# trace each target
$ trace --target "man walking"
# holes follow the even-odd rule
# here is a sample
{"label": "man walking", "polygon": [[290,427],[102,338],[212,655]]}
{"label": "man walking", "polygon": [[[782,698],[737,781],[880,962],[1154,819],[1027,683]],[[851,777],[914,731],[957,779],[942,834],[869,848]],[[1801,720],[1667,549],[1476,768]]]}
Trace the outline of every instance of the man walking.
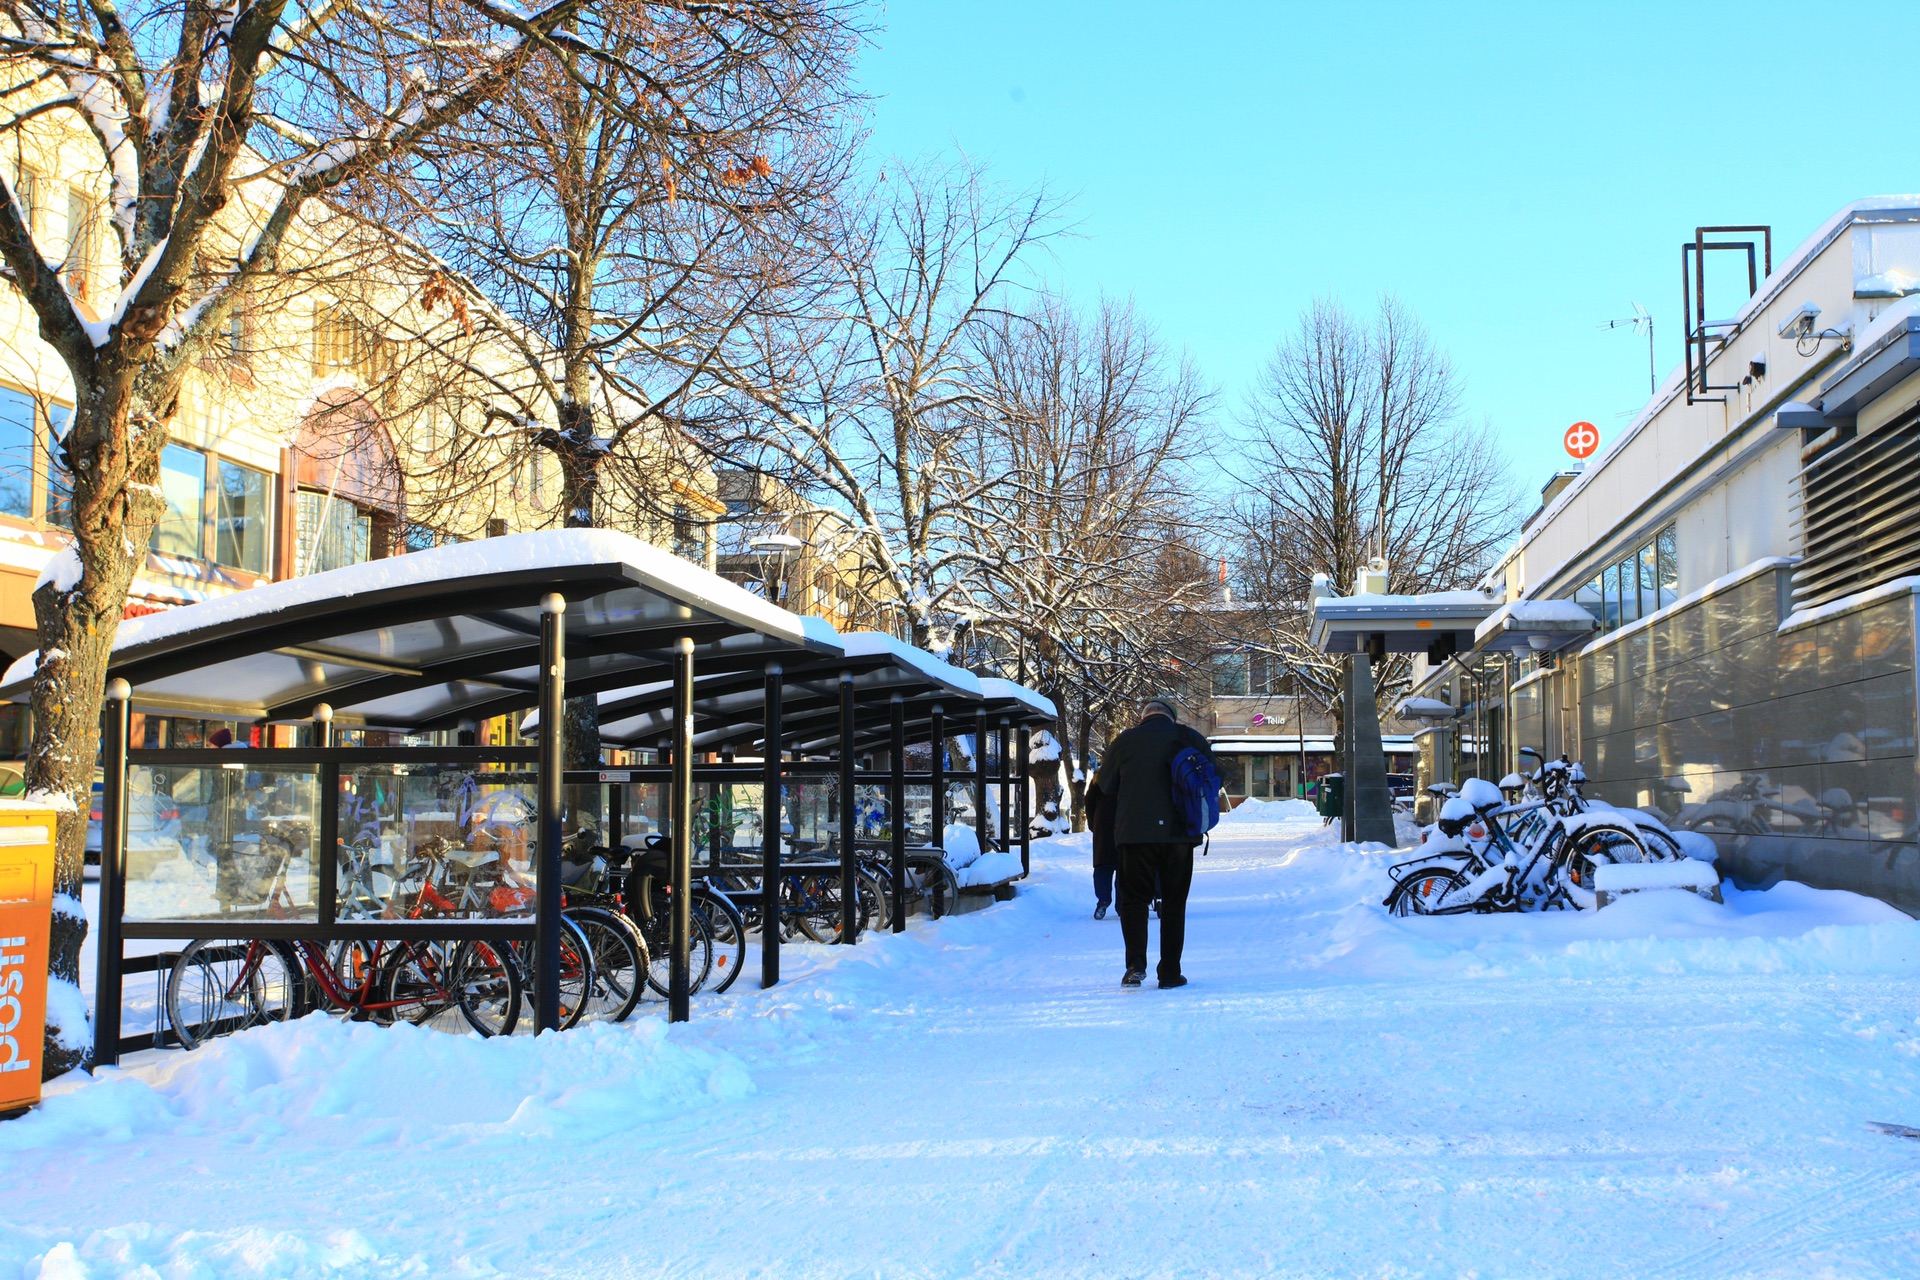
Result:
{"label": "man walking", "polygon": [[1209,742],[1194,729],[1178,724],[1174,699],[1158,695],[1143,703],[1138,724],[1120,734],[1110,745],[1095,782],[1114,809],[1114,837],[1119,857],[1119,911],[1125,943],[1125,986],[1139,986],[1145,976],[1149,905],[1157,895],[1160,900],[1160,957],[1157,973],[1160,988],[1174,988],[1187,984],[1181,968],[1186,902],[1193,872],[1193,848],[1198,838],[1191,835],[1174,799],[1172,763],[1183,749],[1194,748],[1214,762]]}

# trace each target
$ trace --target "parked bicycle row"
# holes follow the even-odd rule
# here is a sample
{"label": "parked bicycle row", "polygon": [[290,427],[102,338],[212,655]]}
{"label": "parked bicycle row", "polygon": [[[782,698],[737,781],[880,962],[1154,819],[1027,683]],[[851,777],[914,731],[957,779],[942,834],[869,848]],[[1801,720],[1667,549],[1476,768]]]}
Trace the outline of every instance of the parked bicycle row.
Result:
{"label": "parked bicycle row", "polygon": [[[318,1010],[362,1020],[502,1035],[531,1020],[534,960],[527,943],[337,940],[332,942],[199,939],[182,949],[167,978],[164,1009],[175,1037],[189,1049],[217,1035]],[[587,827],[570,836],[562,850],[563,907],[559,981],[563,1029],[587,1021],[624,1022],[647,999],[666,1000],[670,979],[669,838],[654,833],[638,848],[602,844],[599,832]],[[342,846],[339,916],[345,921],[507,919],[530,912],[535,891],[522,861],[500,847],[465,848],[439,836],[423,842],[403,867],[386,860],[378,843]],[[720,873],[698,867],[690,886],[689,989],[721,994],[732,986],[746,962],[749,938],[765,928],[764,898],[757,866],[723,864]],[[838,942],[844,927],[840,865],[800,851],[785,869],[778,890],[781,941]],[[891,865],[878,851],[863,850],[856,865],[854,918],[855,933],[891,927],[894,908]],[[908,856],[905,905],[939,917],[956,907],[962,887],[939,850]],[[290,917],[295,912],[286,881],[296,850],[289,840],[279,848],[266,899]]]}
{"label": "parked bicycle row", "polygon": [[1471,777],[1455,788],[1440,783],[1428,790],[1440,803],[1437,821],[1425,831],[1415,857],[1388,869],[1395,885],[1383,904],[1393,915],[1439,915],[1596,907],[1604,868],[1626,864],[1669,863],[1687,861],[1690,850],[1710,856],[1711,841],[1691,833],[1676,834],[1659,819],[1639,810],[1618,807],[1584,796],[1585,770],[1565,756],[1551,762],[1525,747],[1522,752],[1542,762],[1529,774],[1510,773],[1497,784]]}

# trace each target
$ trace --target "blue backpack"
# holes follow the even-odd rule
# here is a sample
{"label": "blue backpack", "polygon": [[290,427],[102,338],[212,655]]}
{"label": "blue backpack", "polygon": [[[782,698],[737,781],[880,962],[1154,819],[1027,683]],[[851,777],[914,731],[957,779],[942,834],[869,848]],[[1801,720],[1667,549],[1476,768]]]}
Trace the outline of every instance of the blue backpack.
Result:
{"label": "blue backpack", "polygon": [[1196,841],[1201,839],[1217,825],[1221,816],[1219,800],[1222,784],[1217,772],[1205,753],[1193,747],[1185,747],[1176,754],[1171,763],[1173,801],[1190,837]]}

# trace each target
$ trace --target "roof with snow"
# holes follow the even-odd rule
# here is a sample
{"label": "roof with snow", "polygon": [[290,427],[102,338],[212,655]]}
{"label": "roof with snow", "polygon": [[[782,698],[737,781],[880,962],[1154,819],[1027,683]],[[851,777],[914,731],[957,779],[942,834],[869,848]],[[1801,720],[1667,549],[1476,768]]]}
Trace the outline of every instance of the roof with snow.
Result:
{"label": "roof with snow", "polygon": [[[568,695],[601,695],[667,680],[675,640],[694,639],[696,676],[710,680],[727,674],[753,681],[756,720],[759,682],[769,661],[801,671],[857,669],[877,688],[867,668],[886,668],[896,684],[920,694],[936,690],[972,708],[982,696],[977,678],[888,637],[840,636],[825,620],[793,614],[662,549],[625,534],[602,530],[559,530],[507,536],[428,550],[264,585],[225,597],[121,623],[108,674],[130,681],[137,708],[270,721],[304,721],[325,701],[341,721],[424,732],[526,709],[537,699],[541,599],[552,592],[564,596]],[[7,669],[0,698],[24,699],[39,656],[31,653]]]}
{"label": "roof with snow", "polygon": [[1550,652],[1583,642],[1600,629],[1600,623],[1586,607],[1572,600],[1558,599],[1515,600],[1502,605],[1487,616],[1475,630],[1475,648],[1482,650],[1506,650],[1529,649],[1539,652]]}
{"label": "roof with snow", "polygon": [[1363,593],[1341,597],[1326,596],[1314,600],[1309,640],[1324,653],[1364,653],[1370,636],[1381,636],[1388,652],[1421,652],[1440,644],[1450,652],[1470,648],[1476,626],[1494,610],[1497,602],[1482,592],[1471,590],[1405,595]]}

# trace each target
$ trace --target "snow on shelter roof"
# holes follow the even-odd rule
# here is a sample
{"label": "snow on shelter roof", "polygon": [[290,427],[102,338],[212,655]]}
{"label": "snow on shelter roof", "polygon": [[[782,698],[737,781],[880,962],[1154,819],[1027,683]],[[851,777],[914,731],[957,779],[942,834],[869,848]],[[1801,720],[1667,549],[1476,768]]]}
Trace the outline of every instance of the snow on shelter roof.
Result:
{"label": "snow on shelter roof", "polygon": [[[792,614],[701,568],[626,534],[601,530],[560,530],[512,535],[429,550],[264,585],[237,594],[127,621],[118,632],[109,671],[134,685],[136,706],[265,720],[305,720],[324,701],[345,721],[424,731],[523,709],[537,697],[540,600],[553,591],[565,597],[569,693],[590,694],[664,674],[675,638],[694,638],[697,667],[758,670],[773,658],[842,652],[839,637],[826,621]],[[11,665],[0,687],[0,698],[24,698],[38,655],[32,653]]]}
{"label": "snow on shelter roof", "polygon": [[[1573,600],[1557,599],[1514,600],[1494,610],[1475,630],[1475,648],[1493,650],[1531,648],[1542,651],[1555,650],[1584,641],[1599,629],[1600,623],[1586,607]],[[1545,637],[1541,643],[1535,644],[1534,637]]]}
{"label": "snow on shelter roof", "polygon": [[[789,746],[804,750],[838,740],[842,679],[854,691],[856,740],[862,747],[884,746],[890,734],[894,696],[900,697],[903,719],[914,741],[922,739],[937,707],[955,732],[966,732],[975,713],[1006,714],[1016,723],[1040,723],[1054,718],[1050,701],[1010,681],[983,679],[884,633],[860,632],[840,637],[840,652],[782,661],[783,735]],[[695,746],[701,750],[764,748],[764,673],[759,669],[703,670],[696,661],[694,698]],[[669,683],[654,681],[605,692],[599,698],[602,741],[643,748],[659,745],[671,731],[672,691]],[[538,727],[537,713],[524,719],[523,732]]]}

